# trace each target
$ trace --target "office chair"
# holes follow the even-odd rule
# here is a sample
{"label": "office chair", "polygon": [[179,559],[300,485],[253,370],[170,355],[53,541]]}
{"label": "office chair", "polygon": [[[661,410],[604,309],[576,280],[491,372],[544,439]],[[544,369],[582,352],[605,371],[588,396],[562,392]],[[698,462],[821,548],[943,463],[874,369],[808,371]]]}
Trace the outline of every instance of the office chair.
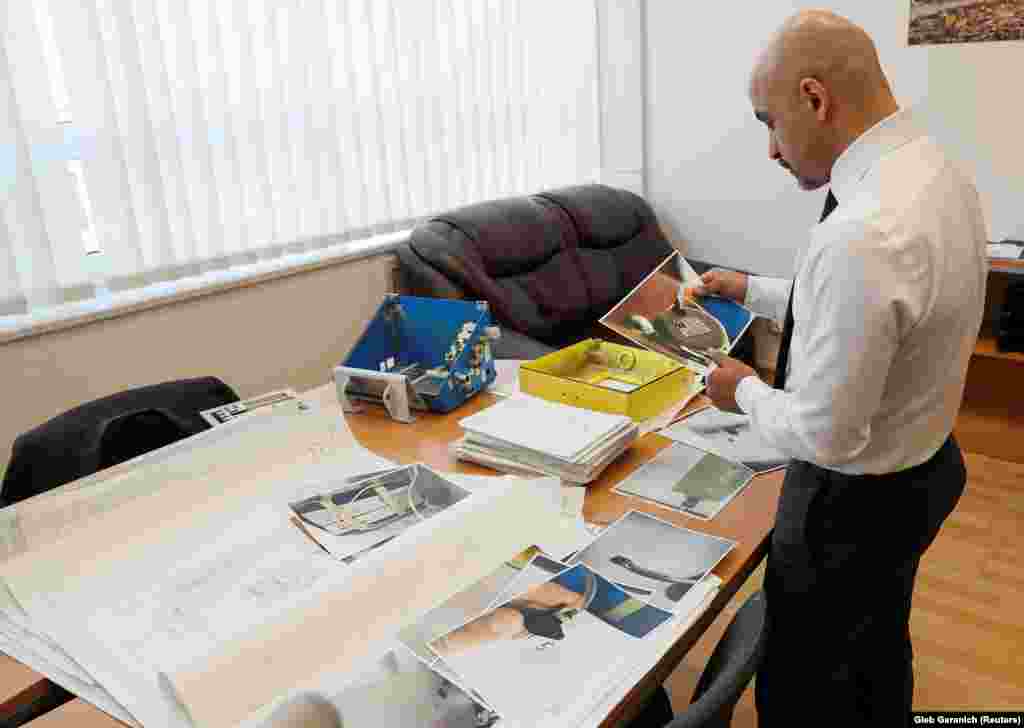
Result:
{"label": "office chair", "polygon": [[766,610],[765,595],[759,591],[751,595],[733,618],[725,633],[716,646],[699,679],[690,704],[684,712],[674,717],[668,695],[663,686],[659,687],[636,718],[628,724],[628,728],[728,728],[737,702],[759,665],[764,648],[763,631]]}
{"label": "office chair", "polygon": [[198,412],[239,400],[238,396],[228,385],[213,376],[172,381],[135,388],[94,400],[69,410],[18,436],[14,441],[11,458],[0,489],[0,505],[6,506],[39,494],[172,443],[210,427]]}
{"label": "office chair", "polygon": [[733,618],[725,633],[716,646],[699,679],[689,706],[665,728],[728,728],[737,702],[756,671],[764,649],[763,631],[766,611],[766,600],[763,591],[757,591],[749,597]]}
{"label": "office chair", "polygon": [[[0,507],[13,504],[164,446],[210,427],[198,412],[239,400],[238,395],[218,378],[207,377],[173,381],[131,389],[78,406],[17,437],[12,448],[12,455],[0,489]],[[73,699],[74,695],[48,679],[44,692],[10,719],[7,725],[20,726]]]}

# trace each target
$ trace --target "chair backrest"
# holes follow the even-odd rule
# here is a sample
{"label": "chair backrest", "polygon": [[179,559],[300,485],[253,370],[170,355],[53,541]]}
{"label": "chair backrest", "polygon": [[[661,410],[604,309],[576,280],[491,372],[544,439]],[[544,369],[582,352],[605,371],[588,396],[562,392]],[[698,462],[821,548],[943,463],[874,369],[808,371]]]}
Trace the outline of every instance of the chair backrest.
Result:
{"label": "chair backrest", "polygon": [[411,294],[438,297],[464,297],[487,300],[497,321],[510,328],[548,343],[562,341],[569,332],[578,332],[581,324],[595,322],[674,250],[662,233],[650,207],[642,198],[630,192],[601,185],[583,185],[552,190],[544,193],[478,203],[440,214],[416,227],[407,246],[400,247],[398,253],[405,286]]}
{"label": "chair backrest", "polygon": [[759,591],[751,595],[737,613],[714,650],[698,682],[690,705],[669,724],[666,728],[728,728],[737,702],[756,671],[763,653],[764,645],[763,633],[766,609],[765,594]]}
{"label": "chair backrest", "polygon": [[172,381],[131,389],[83,404],[59,415],[16,438],[12,448],[12,455],[0,489],[0,504],[9,505],[153,450],[209,428],[198,412],[239,400],[237,394],[221,380],[213,377]]}

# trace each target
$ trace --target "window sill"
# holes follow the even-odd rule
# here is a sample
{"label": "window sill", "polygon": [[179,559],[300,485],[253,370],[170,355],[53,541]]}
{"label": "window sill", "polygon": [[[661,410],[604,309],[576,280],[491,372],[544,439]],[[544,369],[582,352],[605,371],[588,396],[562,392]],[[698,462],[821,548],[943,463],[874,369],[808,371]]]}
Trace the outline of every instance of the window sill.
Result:
{"label": "window sill", "polygon": [[100,320],[112,318],[229,290],[389,253],[408,240],[410,231],[404,230],[327,247],[310,253],[294,254],[272,260],[146,286],[132,290],[109,293],[84,301],[56,306],[38,312],[0,317],[0,344],[50,333]]}

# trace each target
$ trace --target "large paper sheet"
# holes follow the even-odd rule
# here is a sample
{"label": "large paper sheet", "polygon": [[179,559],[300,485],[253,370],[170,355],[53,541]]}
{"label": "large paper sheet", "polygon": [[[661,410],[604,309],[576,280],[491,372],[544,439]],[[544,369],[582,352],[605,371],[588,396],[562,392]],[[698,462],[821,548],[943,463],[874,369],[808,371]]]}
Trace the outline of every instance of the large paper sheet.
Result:
{"label": "large paper sheet", "polygon": [[0,652],[4,652],[39,673],[45,675],[55,683],[118,719],[132,726],[138,725],[131,715],[120,705],[113,698],[106,690],[90,682],[83,681],[72,675],[64,672],[42,656],[25,647],[20,641],[12,640],[0,636]]}
{"label": "large paper sheet", "polygon": [[[301,410],[296,402],[291,409],[279,409],[273,416],[277,423],[249,420],[232,423],[230,427],[217,428],[205,431],[59,487],[0,510],[0,562],[61,539],[73,530],[86,525],[93,516],[109,511],[130,500],[152,494],[191,472],[199,472],[210,463],[232,457],[235,450],[247,447],[247,438],[260,428],[279,427],[284,418],[306,415],[312,410],[320,408],[314,403],[303,403]],[[0,610],[12,615],[22,612],[4,584],[0,590]]]}
{"label": "large paper sheet", "polygon": [[300,689],[316,689],[327,675],[346,675],[420,616],[485,576],[498,565],[545,537],[544,531],[560,529],[560,516],[549,495],[526,480],[502,479],[425,522],[422,528],[413,528],[354,564],[340,587],[194,662],[191,666],[167,674],[168,681],[195,723],[212,728],[232,726]]}
{"label": "large paper sheet", "polygon": [[33,619],[57,640],[143,725],[189,725],[173,697],[165,694],[158,672],[186,664],[209,651],[211,646],[242,635],[256,625],[319,593],[345,574],[346,567],[325,554],[290,522],[285,506],[259,505],[238,517],[168,537],[167,548],[150,550],[112,570],[94,575],[87,590],[62,594],[59,602],[32,606]]}
{"label": "large paper sheet", "polygon": [[[206,431],[52,490],[30,499],[0,510],[0,562],[61,540],[76,529],[89,526],[93,517],[114,510],[124,503],[147,496],[222,461],[242,458],[269,431],[280,432],[282,427],[291,427],[286,421],[308,416],[321,409],[316,403],[292,402],[290,408],[279,407],[270,418],[237,422],[229,426]],[[17,657],[41,673],[122,720],[128,719],[128,714],[112,700],[105,690],[94,688],[96,681],[61,645],[42,632],[14,598],[5,583],[0,582],[0,630],[6,637],[4,651]],[[388,466],[388,462],[366,453],[367,468],[373,465]],[[350,440],[346,428],[343,440]]]}
{"label": "large paper sheet", "polygon": [[[196,470],[206,460],[224,458],[246,433],[268,427],[280,427],[283,419],[306,415],[321,408],[316,402],[297,401],[275,409],[272,418],[277,424],[252,419],[233,422],[231,426],[210,429],[77,480],[0,510],[0,560],[5,560],[37,546],[60,538],[65,532],[86,521],[93,515],[113,508],[125,501],[163,487],[170,481],[167,475],[186,469]],[[167,464],[162,470],[141,470],[159,463]],[[166,477],[149,477],[160,472]]]}
{"label": "large paper sheet", "polygon": [[[117,507],[95,513],[89,518],[66,518],[58,535],[53,534],[0,565],[0,574],[15,598],[27,612],[33,600],[75,590],[88,584],[90,580],[164,541],[167,533],[183,533],[224,518],[225,514],[244,513],[253,503],[265,501],[275,485],[295,477],[295,470],[308,466],[343,466],[366,453],[355,442],[343,418],[334,413],[312,412],[297,418],[253,420],[266,427],[257,426],[211,450],[202,450],[188,463],[158,463],[122,476],[149,494],[120,502]],[[151,485],[151,478],[163,481],[161,485]]]}

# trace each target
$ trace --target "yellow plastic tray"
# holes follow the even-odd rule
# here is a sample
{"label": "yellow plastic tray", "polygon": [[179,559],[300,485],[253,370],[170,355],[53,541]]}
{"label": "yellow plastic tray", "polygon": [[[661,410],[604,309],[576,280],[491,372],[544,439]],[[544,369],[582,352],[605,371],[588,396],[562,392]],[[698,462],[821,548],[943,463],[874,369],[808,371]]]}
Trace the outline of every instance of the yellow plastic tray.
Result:
{"label": "yellow plastic tray", "polygon": [[697,386],[697,375],[674,360],[654,352],[595,339],[586,340],[522,364],[519,373],[519,386],[522,391],[552,401],[603,412],[626,415],[638,422],[661,413],[667,406],[684,398]]}

